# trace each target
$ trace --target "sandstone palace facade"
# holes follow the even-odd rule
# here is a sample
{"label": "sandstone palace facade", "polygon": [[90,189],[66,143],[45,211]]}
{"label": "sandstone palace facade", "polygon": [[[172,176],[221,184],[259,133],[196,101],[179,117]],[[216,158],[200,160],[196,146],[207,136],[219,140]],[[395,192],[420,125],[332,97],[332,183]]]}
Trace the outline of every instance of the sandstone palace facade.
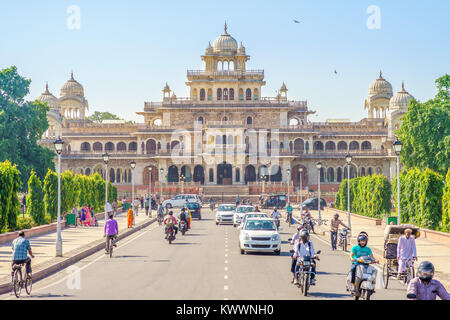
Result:
{"label": "sandstone palace facade", "polygon": [[[264,70],[248,70],[245,65],[250,58],[241,42],[240,46],[228,32],[225,24],[224,32],[214,41],[213,45],[209,44],[201,58],[204,62],[204,70],[187,70],[187,84],[191,94],[188,98],[177,97],[167,84],[162,91],[163,98],[161,102],[145,102],[143,111],[136,113],[143,117],[143,123],[133,124],[117,121],[94,123],[84,118],[89,107],[82,85],[72,77],[63,85],[58,99],[47,90],[37,99],[47,102],[50,108],[48,115],[50,126],[40,143],[51,147],[56,137],[60,136],[65,141],[65,150],[62,159],[62,170],[71,170],[75,173],[88,174],[99,171],[104,176],[105,166],[102,156],[106,151],[110,156],[108,167],[108,179],[122,190],[131,190],[131,161],[135,160],[134,178],[135,186],[143,188],[149,185],[149,167],[152,167],[152,181],[156,188],[162,182],[176,183],[181,179],[187,184],[193,182],[206,187],[216,185],[243,186],[256,181],[281,182],[290,182],[298,188],[301,178],[303,186],[315,189],[320,178],[322,190],[337,190],[339,184],[347,175],[345,156],[349,151],[353,158],[350,171],[351,177],[381,173],[391,178],[395,175],[395,154],[391,145],[395,138],[393,132],[400,124],[400,117],[406,112],[409,100],[414,98],[403,88],[394,96],[391,84],[380,74],[370,87],[368,96],[364,104],[369,116],[357,122],[336,119],[323,122],[312,122],[307,118],[316,112],[309,109],[306,101],[289,101],[287,87],[283,82],[276,97],[262,97],[262,89],[265,84]],[[318,160],[323,164],[320,171],[315,167]],[[298,168],[304,168],[301,176]]]}

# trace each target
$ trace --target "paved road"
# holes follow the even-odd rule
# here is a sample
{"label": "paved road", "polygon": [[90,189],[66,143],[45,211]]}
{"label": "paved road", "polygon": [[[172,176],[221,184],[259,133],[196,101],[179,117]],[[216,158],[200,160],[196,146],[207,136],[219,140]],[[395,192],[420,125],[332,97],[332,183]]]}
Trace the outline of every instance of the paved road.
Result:
{"label": "paved road", "polygon": [[[219,299],[352,299],[345,289],[345,280],[349,267],[349,256],[340,251],[331,251],[329,245],[315,236],[311,237],[317,250],[322,250],[321,259],[318,265],[317,285],[311,288],[310,296],[305,298],[301,295],[300,290],[291,284],[289,244],[287,240],[295,231],[294,227],[289,228],[283,223],[284,230],[280,232],[283,242],[281,256],[253,253],[241,255],[238,249],[238,229],[228,225],[215,226],[214,215],[204,207],[202,221],[194,220],[190,231],[185,236],[179,235],[171,246],[163,237],[163,227],[154,224],[119,242],[112,260],[102,252],[97,253],[58,273],[34,284],[32,297],[22,297],[26,299],[197,299],[203,300]],[[389,290],[378,289],[372,299],[405,299],[405,286],[392,280]],[[70,273],[74,270],[79,270],[80,278],[80,289],[76,289],[76,273]],[[16,299],[9,294],[5,294],[0,299]]]}

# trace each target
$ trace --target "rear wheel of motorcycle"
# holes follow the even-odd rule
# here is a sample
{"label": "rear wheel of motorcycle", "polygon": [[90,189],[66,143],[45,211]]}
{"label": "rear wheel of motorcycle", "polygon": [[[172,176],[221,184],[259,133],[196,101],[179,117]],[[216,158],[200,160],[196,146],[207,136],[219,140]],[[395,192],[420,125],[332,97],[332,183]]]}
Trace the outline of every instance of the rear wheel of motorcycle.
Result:
{"label": "rear wheel of motorcycle", "polygon": [[185,230],[184,229],[181,231],[183,236],[184,234],[185,236]]}
{"label": "rear wheel of motorcycle", "polygon": [[168,240],[170,245],[172,243],[172,239],[169,235],[169,237]]}

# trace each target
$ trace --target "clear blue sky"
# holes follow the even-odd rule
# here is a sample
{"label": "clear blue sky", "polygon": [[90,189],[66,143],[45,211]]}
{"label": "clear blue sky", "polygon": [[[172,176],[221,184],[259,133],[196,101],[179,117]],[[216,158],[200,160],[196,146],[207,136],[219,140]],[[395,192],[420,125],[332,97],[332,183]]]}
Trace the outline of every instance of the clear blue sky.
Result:
{"label": "clear blue sky", "polygon": [[[50,90],[56,97],[73,68],[75,77],[83,86],[91,108],[89,114],[96,110],[112,112],[128,120],[143,121],[134,113],[143,109],[144,101],[161,101],[161,92],[166,80],[178,96],[188,96],[186,82],[186,69],[203,69],[201,57],[209,41],[213,42],[223,31],[224,19],[228,24],[228,31],[238,42],[242,41],[251,59],[248,63],[248,69],[264,69],[267,83],[262,92],[262,96],[273,96],[283,81],[287,84],[290,99],[307,100],[310,108],[319,114],[310,118],[314,121],[323,121],[329,118],[349,118],[355,122],[366,116],[363,106],[370,85],[377,77],[381,68],[385,77],[394,86],[394,93],[400,90],[401,81],[405,80],[406,89],[419,100],[426,100],[435,95],[435,79],[450,71],[450,0],[423,1],[409,0],[350,0],[340,1],[282,0],[276,1],[234,0],[99,1],[72,0],[68,1],[31,1],[3,1],[0,5],[0,70],[16,64],[20,74],[32,80],[30,99],[38,98],[48,80]],[[370,5],[377,5],[381,10],[381,30],[369,30],[365,24],[370,15],[365,12]],[[81,10],[81,30],[69,30],[66,23],[69,15],[66,11],[70,5],[77,5]],[[294,24],[293,19],[299,20],[301,24]]]}

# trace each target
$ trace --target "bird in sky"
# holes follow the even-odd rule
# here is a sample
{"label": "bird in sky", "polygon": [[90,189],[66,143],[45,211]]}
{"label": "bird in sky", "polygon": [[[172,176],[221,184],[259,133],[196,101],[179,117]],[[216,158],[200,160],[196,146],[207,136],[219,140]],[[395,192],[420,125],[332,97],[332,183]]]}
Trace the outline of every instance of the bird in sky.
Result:
{"label": "bird in sky", "polygon": [[294,19],[294,21],[293,19],[294,23],[300,23],[300,21]]}
{"label": "bird in sky", "polygon": [[334,73],[337,74],[337,72],[338,71],[334,70]]}

